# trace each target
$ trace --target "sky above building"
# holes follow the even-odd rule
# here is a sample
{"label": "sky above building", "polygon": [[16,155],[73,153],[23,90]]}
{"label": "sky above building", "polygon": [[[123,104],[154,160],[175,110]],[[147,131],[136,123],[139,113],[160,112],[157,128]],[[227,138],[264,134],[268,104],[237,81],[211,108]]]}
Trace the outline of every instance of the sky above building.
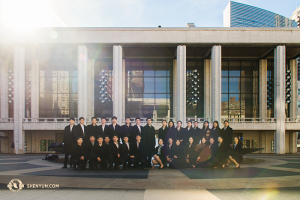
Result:
{"label": "sky above building", "polygon": [[[223,11],[228,3],[228,0],[135,0],[25,0],[1,0],[0,13],[0,21],[2,25],[16,27],[28,26],[59,27],[156,27],[160,25],[163,27],[185,27],[186,23],[190,22],[195,23],[196,27],[223,27]],[[238,2],[247,4],[268,10],[286,17],[291,17],[294,10],[300,6],[300,0],[294,0],[239,0]]]}

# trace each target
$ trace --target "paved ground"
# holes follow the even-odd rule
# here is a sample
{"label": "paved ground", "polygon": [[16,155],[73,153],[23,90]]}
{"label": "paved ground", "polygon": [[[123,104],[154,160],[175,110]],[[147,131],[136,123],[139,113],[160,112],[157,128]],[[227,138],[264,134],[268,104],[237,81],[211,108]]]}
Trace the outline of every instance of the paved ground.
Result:
{"label": "paved ground", "polygon": [[[41,160],[45,157],[42,154],[13,156],[0,154],[0,199],[87,199],[91,197],[95,197],[99,199],[211,199],[300,199],[300,154],[274,155],[253,154],[246,157],[265,159],[265,162],[253,164],[241,165],[241,169],[234,169],[233,165],[224,169],[185,169],[181,170],[169,169],[160,170],[156,169],[134,170],[100,171],[61,169],[62,164]],[[17,193],[12,192],[7,188],[7,184],[13,179],[19,179],[26,187]],[[59,184],[59,189],[31,189],[26,188],[27,184]]]}

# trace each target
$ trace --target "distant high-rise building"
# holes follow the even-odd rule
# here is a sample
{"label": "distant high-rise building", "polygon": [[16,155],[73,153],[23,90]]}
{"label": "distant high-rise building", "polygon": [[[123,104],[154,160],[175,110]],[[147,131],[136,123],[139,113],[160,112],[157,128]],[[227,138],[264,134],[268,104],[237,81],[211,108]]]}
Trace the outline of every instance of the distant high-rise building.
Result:
{"label": "distant high-rise building", "polygon": [[223,12],[223,26],[226,27],[297,27],[297,22],[293,20],[278,14],[256,7],[236,2],[232,1],[230,1],[227,6]]}

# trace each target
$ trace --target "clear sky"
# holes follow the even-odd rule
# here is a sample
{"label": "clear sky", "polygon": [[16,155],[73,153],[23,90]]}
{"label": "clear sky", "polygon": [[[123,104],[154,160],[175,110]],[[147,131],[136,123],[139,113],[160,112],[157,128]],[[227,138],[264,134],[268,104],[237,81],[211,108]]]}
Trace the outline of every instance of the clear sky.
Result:
{"label": "clear sky", "polygon": [[[78,27],[156,27],[160,25],[163,27],[184,27],[187,22],[194,22],[197,27],[223,27],[223,11],[228,3],[228,0],[1,0],[0,15],[1,24],[17,26],[27,25],[38,26],[55,26]],[[285,16],[290,17],[295,9],[300,6],[300,0],[238,0],[237,2],[243,3],[262,8]]]}

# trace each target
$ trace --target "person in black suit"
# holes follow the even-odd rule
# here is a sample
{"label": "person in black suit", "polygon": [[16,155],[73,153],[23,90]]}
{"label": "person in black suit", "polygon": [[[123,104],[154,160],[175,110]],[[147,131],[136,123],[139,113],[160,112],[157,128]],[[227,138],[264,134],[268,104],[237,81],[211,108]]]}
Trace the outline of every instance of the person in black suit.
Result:
{"label": "person in black suit", "polygon": [[138,116],[135,120],[136,125],[134,126],[132,126],[131,131],[132,129],[131,135],[129,139],[130,142],[135,142],[136,140],[136,135],[142,135],[142,126],[140,124],[141,121],[139,117]]}
{"label": "person in black suit", "polygon": [[219,127],[218,121],[214,121],[213,124],[213,126],[210,132],[211,136],[214,140],[214,141],[218,141],[218,137],[222,134],[222,131]]}
{"label": "person in black suit", "polygon": [[173,152],[172,150],[173,156],[173,158],[171,162],[170,161],[170,166],[171,168],[180,169],[184,168],[185,160],[184,150],[183,149],[182,144],[181,144],[179,139],[177,139],[174,146],[173,147]]}
{"label": "person in black suit", "polygon": [[86,152],[82,144],[83,142],[83,136],[78,136],[77,141],[77,143],[73,146],[72,150],[72,154],[71,158],[73,163],[73,167],[74,171],[76,169],[76,165],[79,165],[81,170],[86,168],[87,159]]}
{"label": "person in black suit", "polygon": [[141,169],[145,169],[144,168],[146,164],[147,155],[147,151],[145,143],[142,141],[141,140],[141,135],[137,134],[139,135],[136,135],[136,142],[132,143],[132,147],[130,153],[131,151],[131,156],[129,157],[133,158],[135,163],[134,166],[137,169],[139,166],[140,161],[141,163]]}
{"label": "person in black suit", "polygon": [[[131,136],[132,129],[131,122],[130,118],[128,117],[126,117],[125,121],[125,125],[122,126],[122,144],[123,142],[125,134],[128,138],[128,140]],[[128,141],[131,142],[133,141]]]}
{"label": "person in black suit", "polygon": [[226,119],[224,122],[224,127],[222,129],[222,136],[224,144],[228,146],[232,147],[232,143],[233,137],[232,129],[233,128],[229,127],[229,123]]}
{"label": "person in black suit", "polygon": [[158,134],[158,138],[163,140],[164,142],[168,131],[167,122],[168,121],[164,120],[162,122],[162,127],[159,129]]}
{"label": "person in black suit", "polygon": [[204,136],[206,139],[206,144],[209,145],[209,141],[211,136],[209,125],[209,122],[208,121],[204,121],[203,126],[201,132],[202,132],[201,135],[202,133],[201,139],[201,141]]}
{"label": "person in black suit", "polygon": [[[80,136],[83,137],[83,140],[85,139],[86,127],[84,124],[85,119],[82,117],[80,117],[79,120],[80,123],[74,127],[75,134],[76,138]],[[82,141],[84,142],[86,141]]]}
{"label": "person in black suit", "polygon": [[[64,135],[63,139],[65,155],[64,164],[65,165],[61,168],[67,168],[68,159],[71,154],[73,146],[76,144],[75,133],[74,135],[74,130],[73,128],[75,127],[74,122],[75,124],[75,120],[74,118],[70,118],[69,121],[70,124],[69,125],[65,127],[64,131]],[[72,167],[72,159],[70,159],[70,167]]]}
{"label": "person in black suit", "polygon": [[211,156],[208,160],[209,165],[212,166],[213,164],[214,162],[215,164],[215,159],[217,155],[218,151],[218,140],[214,140],[213,136],[212,138],[211,136],[210,141],[209,147],[211,150]]}
{"label": "person in black suit", "polygon": [[103,138],[104,138],[104,142],[103,146],[104,150],[103,149],[104,153],[104,159],[108,161],[109,161],[109,147],[111,143],[110,142],[110,137],[108,135],[104,135]]}
{"label": "person in black suit", "polygon": [[172,162],[173,156],[173,140],[171,136],[168,140],[168,141],[167,145],[164,145],[164,152],[166,156],[167,162],[170,164]]}
{"label": "person in black suit", "polygon": [[195,137],[194,135],[195,139],[194,137],[195,143],[200,144],[200,142],[202,138],[201,139],[202,134],[201,136],[201,130],[198,126],[198,121],[195,121],[194,124],[194,133]]}
{"label": "person in black suit", "polygon": [[151,167],[151,161],[154,151],[156,143],[155,136],[155,130],[153,126],[151,124],[152,120],[151,118],[147,118],[147,125],[143,127],[142,136],[144,142],[146,146],[147,152],[147,167]]}
{"label": "person in black suit", "polygon": [[125,166],[125,162],[121,156],[122,154],[122,148],[119,142],[119,139],[117,134],[114,134],[113,137],[113,142],[109,145],[108,149],[109,157],[109,166],[111,171],[113,168],[113,163],[115,163],[115,169],[119,169],[119,165],[123,165],[123,169],[125,169],[124,166]]}
{"label": "person in black suit", "polygon": [[189,139],[189,143],[185,145],[185,150],[186,160],[187,166],[193,166],[191,167],[195,168],[196,158],[197,160],[197,154],[196,149],[197,145],[193,142],[193,138],[191,136]]}
{"label": "person in black suit", "polygon": [[103,144],[103,136],[99,135],[97,139],[97,144],[95,144],[91,152],[91,158],[95,164],[95,169],[98,169],[98,165],[100,164],[101,169],[107,169],[107,165],[110,163],[108,163],[106,153],[107,155],[107,150],[105,144]]}
{"label": "person in black suit", "polygon": [[163,140],[161,137],[158,142],[158,146],[155,149],[154,155],[153,157],[154,159],[152,160],[153,164],[152,169],[154,169],[155,165],[155,164],[159,164],[160,165],[159,169],[163,169],[165,164],[166,164],[166,156],[164,152],[163,144]]}
{"label": "person in black suit", "polygon": [[91,157],[92,150],[96,144],[95,139],[96,138],[92,135],[91,135],[87,143],[86,141],[83,145],[86,152],[86,159],[89,160],[89,169],[91,170],[95,168],[95,165],[93,161],[94,161]]}
{"label": "person in black suit", "polygon": [[184,135],[185,131],[184,128],[180,127],[182,126],[182,122],[180,121],[177,122],[177,128],[176,126],[175,133],[173,139],[173,141],[176,141],[176,139],[180,139],[181,143],[185,142],[183,143],[187,142],[182,140],[184,140]]}
{"label": "person in black suit", "polygon": [[232,154],[232,158],[238,162],[239,163],[241,163],[243,161],[243,157],[241,151],[242,147],[241,143],[238,138],[239,137],[234,137],[234,142],[232,150],[233,151]]}
{"label": "person in black suit", "polygon": [[94,136],[95,140],[98,137],[99,133],[99,127],[95,124],[97,123],[97,119],[96,117],[92,117],[92,124],[91,124],[87,126],[86,127],[85,141],[88,142],[89,142],[90,138],[90,136]]}
{"label": "person in black suit", "polygon": [[98,134],[100,135],[104,135],[102,136],[106,135],[109,135],[109,130],[107,125],[106,124],[106,119],[107,118],[103,117],[101,119],[101,124],[102,125],[98,126]]}
{"label": "person in black suit", "polygon": [[111,141],[113,140],[113,136],[116,135],[117,135],[118,139],[121,138],[122,138],[122,130],[121,126],[117,124],[117,117],[113,116],[112,119],[112,124],[108,126],[109,130],[109,133]]}
{"label": "person in black suit", "polygon": [[175,135],[175,131],[176,131],[174,126],[174,122],[173,121],[169,121],[168,130],[165,138],[164,141],[165,147],[167,143],[168,145],[169,143],[169,138],[172,138],[172,140],[177,139]]}
{"label": "person in black suit", "polygon": [[193,139],[195,142],[195,144],[197,140],[196,139],[195,135],[195,131],[192,126],[192,121],[189,120],[187,123],[187,128],[186,126],[184,136],[183,138],[186,144],[188,140],[188,138],[193,137]]}
{"label": "person in black suit", "polygon": [[[121,156],[125,162],[124,169],[129,168],[131,168],[131,165],[134,164],[135,160],[134,162],[134,156],[130,153],[132,146],[133,145],[129,143],[128,135],[123,135],[123,143],[121,144],[122,150],[122,156]],[[128,166],[127,164],[128,161]]]}

